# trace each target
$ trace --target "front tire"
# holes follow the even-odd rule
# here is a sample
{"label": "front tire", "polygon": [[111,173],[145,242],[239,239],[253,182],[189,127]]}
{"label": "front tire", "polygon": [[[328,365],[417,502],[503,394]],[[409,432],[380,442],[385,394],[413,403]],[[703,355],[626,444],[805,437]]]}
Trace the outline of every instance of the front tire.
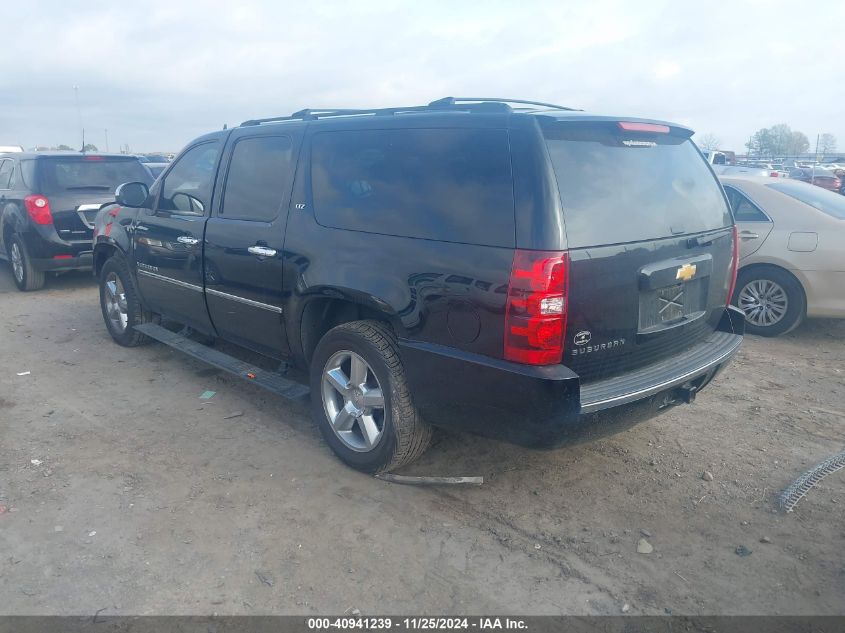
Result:
{"label": "front tire", "polygon": [[353,468],[368,473],[386,472],[412,462],[429,447],[433,430],[421,417],[413,403],[394,335],[388,326],[378,321],[356,321],[337,326],[328,332],[319,342],[313,356],[310,368],[313,417],[329,446],[342,461]]}
{"label": "front tire", "polygon": [[13,235],[8,246],[9,250],[9,258],[15,283],[19,290],[24,291],[29,291],[41,289],[45,284],[45,272],[34,269],[31,259],[20,235]]}
{"label": "front tire", "polygon": [[101,271],[99,286],[101,311],[109,333],[115,342],[126,347],[133,347],[150,342],[149,338],[134,329],[133,326],[152,321],[152,315],[143,308],[127,265],[123,258],[115,256],[106,261]]}
{"label": "front tire", "polygon": [[803,289],[799,281],[787,271],[775,267],[767,266],[754,268],[739,273],[733,303],[745,313],[746,319],[745,329],[747,333],[769,337],[777,336],[788,333],[800,325],[806,315],[806,301]]}

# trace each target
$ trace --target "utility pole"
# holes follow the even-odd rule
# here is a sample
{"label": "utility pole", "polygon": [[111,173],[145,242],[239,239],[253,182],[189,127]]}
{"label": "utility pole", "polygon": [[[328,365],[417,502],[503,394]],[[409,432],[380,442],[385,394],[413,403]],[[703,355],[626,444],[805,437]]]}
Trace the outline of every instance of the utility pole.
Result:
{"label": "utility pole", "polygon": [[78,126],[82,131],[82,148],[85,144],[84,137],[84,129],[82,125],[81,111],[79,104],[78,95],[79,85],[73,85],[75,104],[76,110],[77,112]]}

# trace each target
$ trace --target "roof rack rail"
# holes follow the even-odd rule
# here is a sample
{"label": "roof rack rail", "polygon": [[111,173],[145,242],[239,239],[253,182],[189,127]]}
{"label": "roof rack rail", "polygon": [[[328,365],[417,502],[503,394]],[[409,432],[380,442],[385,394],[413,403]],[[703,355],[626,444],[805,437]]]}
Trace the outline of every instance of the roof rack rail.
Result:
{"label": "roof rack rail", "polygon": [[571,111],[575,111],[578,109],[549,103],[526,100],[491,97],[482,98],[478,97],[446,97],[430,102],[429,106],[435,107],[440,106],[453,106],[462,103],[470,103],[489,102],[509,104],[512,103],[517,104],[541,106],[555,109]]}
{"label": "roof rack rail", "polygon": [[324,117],[341,116],[372,115],[376,116],[449,109],[454,108],[459,109],[494,110],[502,112],[511,112],[512,108],[508,104],[513,103],[539,106],[562,110],[574,110],[573,108],[547,103],[512,99],[486,98],[447,97],[433,101],[427,105],[403,107],[397,107],[362,109],[306,108],[295,112],[290,115],[248,120],[241,123],[240,127],[254,126],[266,123],[296,120],[313,120]]}

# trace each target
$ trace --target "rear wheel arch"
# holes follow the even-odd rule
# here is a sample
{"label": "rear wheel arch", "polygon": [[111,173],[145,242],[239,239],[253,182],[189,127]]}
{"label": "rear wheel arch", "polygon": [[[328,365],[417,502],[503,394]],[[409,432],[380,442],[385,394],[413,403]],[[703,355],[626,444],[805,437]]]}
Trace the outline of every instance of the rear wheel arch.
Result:
{"label": "rear wheel arch", "polygon": [[303,306],[299,319],[299,332],[300,352],[306,366],[310,365],[315,349],[325,334],[338,325],[355,321],[366,320],[382,322],[397,335],[401,330],[401,326],[397,327],[396,318],[388,312],[375,307],[370,303],[363,303],[348,297],[330,297],[323,296],[313,298]]}

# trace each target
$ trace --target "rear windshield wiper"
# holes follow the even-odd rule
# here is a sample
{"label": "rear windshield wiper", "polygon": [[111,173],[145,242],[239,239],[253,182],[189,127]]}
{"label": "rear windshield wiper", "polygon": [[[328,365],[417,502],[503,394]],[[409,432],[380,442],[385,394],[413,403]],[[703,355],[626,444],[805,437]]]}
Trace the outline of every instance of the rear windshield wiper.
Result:
{"label": "rear windshield wiper", "polygon": [[711,245],[715,241],[725,236],[728,234],[719,234],[721,235],[698,236],[687,239],[687,247],[690,248],[707,246]]}
{"label": "rear windshield wiper", "polygon": [[74,190],[109,190],[113,189],[109,186],[101,185],[89,185],[85,186],[71,186],[64,188],[69,191]]}

